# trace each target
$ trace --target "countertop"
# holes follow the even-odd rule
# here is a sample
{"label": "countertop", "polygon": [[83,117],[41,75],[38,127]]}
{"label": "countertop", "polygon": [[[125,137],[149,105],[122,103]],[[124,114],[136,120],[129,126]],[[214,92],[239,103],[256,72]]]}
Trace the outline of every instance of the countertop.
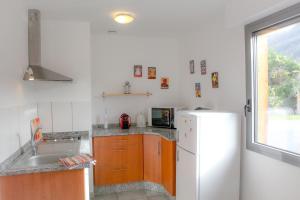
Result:
{"label": "countertop", "polygon": [[93,136],[93,137],[110,136],[128,135],[137,134],[146,134],[159,135],[168,140],[172,141],[176,141],[176,129],[172,129],[158,128],[151,127],[139,128],[135,126],[133,126],[129,129],[122,129],[120,128],[116,125],[110,125],[108,129],[104,129],[102,125],[94,125],[92,130]]}
{"label": "countertop", "polygon": [[[29,166],[24,163],[24,165],[22,165],[24,161],[31,157],[33,153],[31,145],[27,144],[22,155],[19,151],[19,155],[14,155],[6,161],[6,163],[1,165],[0,172],[0,176],[8,176],[25,174],[45,172],[62,171],[67,170],[71,170],[56,162],[49,164],[40,164],[36,166]],[[91,153],[90,146],[90,140],[88,132],[75,132],[75,137],[80,136],[80,139],[78,143],[79,147],[79,153]],[[55,149],[59,145],[63,145],[66,143],[58,142],[51,141],[49,142],[40,144],[42,149],[48,149],[50,148]],[[87,165],[82,165],[72,169],[72,170],[77,169],[89,168],[91,164],[85,164]],[[59,133],[60,137],[69,136],[73,133],[62,133],[64,134]],[[47,136],[56,136],[50,134]]]}
{"label": "countertop", "polygon": [[[8,176],[25,174],[45,172],[49,172],[71,170],[61,165],[57,161],[50,164],[42,164],[35,166],[22,165],[23,162],[27,160],[33,155],[31,145],[28,143],[24,148],[24,154],[19,150],[13,155],[0,165],[0,176]],[[118,136],[121,135],[146,134],[158,135],[168,140],[172,141],[176,141],[176,130],[172,129],[158,128],[150,127],[140,128],[133,126],[129,129],[121,129],[116,125],[110,125],[108,129],[104,129],[102,125],[94,125],[92,131],[92,137]],[[46,143],[42,143],[39,147],[40,151],[44,151],[52,148],[54,151],[61,144],[68,145],[68,144],[53,141],[56,139],[60,139],[71,136],[80,137],[79,149],[79,153],[91,153],[90,144],[90,140],[88,132],[77,132],[75,133],[67,133],[47,134],[43,134],[43,136],[51,140]],[[79,167],[73,169],[78,169],[89,168],[91,164],[79,166]]]}

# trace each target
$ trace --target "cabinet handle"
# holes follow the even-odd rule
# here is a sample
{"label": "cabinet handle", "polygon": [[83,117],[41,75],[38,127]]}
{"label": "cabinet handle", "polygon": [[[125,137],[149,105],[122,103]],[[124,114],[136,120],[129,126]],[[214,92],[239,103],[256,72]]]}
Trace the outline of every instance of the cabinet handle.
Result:
{"label": "cabinet handle", "polygon": [[159,141],[158,146],[158,155],[162,154],[161,153],[161,151],[160,148],[161,150],[160,146],[161,146]]}
{"label": "cabinet handle", "polygon": [[176,156],[176,160],[179,161],[179,151],[177,150]]}
{"label": "cabinet handle", "polygon": [[176,142],[179,143],[179,130],[177,130],[176,133]]}

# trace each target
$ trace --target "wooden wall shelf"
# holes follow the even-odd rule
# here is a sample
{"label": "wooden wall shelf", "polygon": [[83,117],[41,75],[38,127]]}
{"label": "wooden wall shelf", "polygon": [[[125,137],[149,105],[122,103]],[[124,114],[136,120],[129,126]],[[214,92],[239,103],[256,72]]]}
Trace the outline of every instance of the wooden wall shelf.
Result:
{"label": "wooden wall shelf", "polygon": [[103,92],[102,95],[103,99],[105,97],[112,97],[127,96],[146,96],[148,97],[152,95],[153,94],[149,92],[143,93],[131,93],[127,94],[121,93],[109,93]]}

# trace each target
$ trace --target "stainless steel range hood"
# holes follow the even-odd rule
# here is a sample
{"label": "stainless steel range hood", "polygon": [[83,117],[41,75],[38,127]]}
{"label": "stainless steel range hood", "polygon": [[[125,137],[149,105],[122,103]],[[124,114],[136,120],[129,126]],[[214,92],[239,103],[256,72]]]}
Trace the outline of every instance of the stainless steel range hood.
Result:
{"label": "stainless steel range hood", "polygon": [[23,80],[28,80],[49,81],[72,81],[72,78],[65,76],[45,68],[41,66],[41,28],[40,15],[40,11],[35,9],[29,9],[28,12],[28,49],[29,61],[29,65],[24,75]]}

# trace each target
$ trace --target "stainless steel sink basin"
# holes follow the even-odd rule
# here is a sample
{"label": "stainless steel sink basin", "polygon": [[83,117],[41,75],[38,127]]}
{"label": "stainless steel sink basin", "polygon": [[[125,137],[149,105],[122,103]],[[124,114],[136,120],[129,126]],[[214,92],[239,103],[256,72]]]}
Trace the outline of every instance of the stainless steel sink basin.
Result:
{"label": "stainless steel sink basin", "polygon": [[80,150],[80,140],[65,140],[63,141],[50,141],[44,142],[38,145],[37,150],[37,155],[32,155],[31,153],[24,155],[24,157],[19,160],[12,166],[13,168],[36,167],[45,165],[54,164],[58,163],[58,160],[61,158],[67,157],[79,154]]}
{"label": "stainless steel sink basin", "polygon": [[57,154],[51,155],[51,154],[49,155],[41,155],[33,156],[28,159],[26,163],[30,166],[36,166],[48,164],[57,163],[60,158],[63,158],[71,155],[61,155]]}
{"label": "stainless steel sink basin", "polygon": [[53,164],[58,163],[58,160],[65,157],[72,156],[71,154],[46,154],[44,155],[38,155],[25,158],[18,161],[14,166],[14,168],[25,167],[35,167],[43,165]]}
{"label": "stainless steel sink basin", "polygon": [[40,144],[37,149],[37,153],[38,155],[53,154],[78,154],[80,150],[80,141],[76,141],[78,142],[49,142]]}

